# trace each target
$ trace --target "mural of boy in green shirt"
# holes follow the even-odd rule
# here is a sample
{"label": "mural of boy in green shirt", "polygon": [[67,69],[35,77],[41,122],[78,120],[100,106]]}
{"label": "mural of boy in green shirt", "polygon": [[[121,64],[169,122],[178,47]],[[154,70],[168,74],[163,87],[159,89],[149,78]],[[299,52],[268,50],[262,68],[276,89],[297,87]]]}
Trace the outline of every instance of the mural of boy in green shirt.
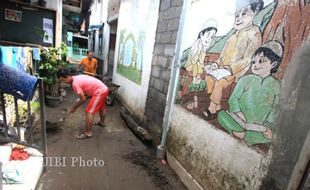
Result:
{"label": "mural of boy in green shirt", "polygon": [[271,74],[276,73],[279,67],[283,53],[282,45],[276,41],[270,41],[258,48],[252,56],[251,67],[252,74],[250,74],[240,78],[229,99],[229,111],[225,111],[223,110],[218,113],[218,121],[223,128],[229,133],[240,139],[243,139],[248,145],[263,144],[270,143],[272,138],[272,128],[276,113],[275,107],[277,106],[279,98],[280,88],[280,82]]}

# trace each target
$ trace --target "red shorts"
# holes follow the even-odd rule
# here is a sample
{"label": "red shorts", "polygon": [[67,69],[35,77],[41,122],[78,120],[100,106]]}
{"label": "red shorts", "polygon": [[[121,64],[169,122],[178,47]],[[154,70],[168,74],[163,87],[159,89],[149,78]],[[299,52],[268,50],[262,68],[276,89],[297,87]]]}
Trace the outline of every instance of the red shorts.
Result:
{"label": "red shorts", "polygon": [[93,114],[105,109],[105,106],[106,98],[108,95],[108,91],[107,91],[102,94],[97,96],[93,96],[87,106],[85,110],[85,112]]}

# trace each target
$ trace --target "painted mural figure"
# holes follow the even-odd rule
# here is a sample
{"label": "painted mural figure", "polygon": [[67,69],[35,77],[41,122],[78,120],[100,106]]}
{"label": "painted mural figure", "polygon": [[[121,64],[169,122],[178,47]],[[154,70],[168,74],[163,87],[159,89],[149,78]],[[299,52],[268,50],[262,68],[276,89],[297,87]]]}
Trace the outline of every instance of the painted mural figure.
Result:
{"label": "painted mural figure", "polygon": [[218,121],[225,130],[236,137],[244,140],[248,145],[263,144],[271,142],[272,136],[272,128],[276,114],[275,109],[278,103],[280,90],[280,82],[272,75],[278,71],[283,53],[282,45],[276,41],[269,41],[261,47],[257,49],[253,55],[251,63],[251,68],[252,74],[241,77],[233,91],[233,92],[229,99],[229,111],[225,111],[223,110],[218,113]]}
{"label": "painted mural figure", "polygon": [[[189,64],[190,47],[182,52],[179,86],[176,102],[192,114],[211,120],[210,124],[246,142],[250,147],[264,151],[267,146],[254,146],[259,144],[269,145],[272,140],[273,128],[277,113],[276,109],[278,102],[280,90],[280,82],[289,64],[291,60],[303,43],[310,40],[310,1],[298,0],[236,0],[235,18],[227,18],[227,25],[235,19],[233,28],[218,23],[217,32],[211,46],[205,50],[204,56],[201,54],[200,60],[205,56],[203,64],[193,65]],[[189,17],[192,22],[197,20],[196,12],[200,6],[199,2],[210,2],[206,0],[202,0],[191,6]],[[221,15],[209,14],[203,17],[203,20],[212,18],[219,21],[232,11],[230,6]],[[198,65],[195,74],[190,70]],[[196,33],[189,30],[185,35]],[[195,42],[190,48],[195,49]],[[195,85],[199,80],[202,85]]]}
{"label": "painted mural figure", "polygon": [[217,62],[217,67],[211,71],[207,71],[208,75],[207,74],[205,78],[207,85],[207,94],[210,95],[210,99],[211,101],[209,107],[203,113],[207,120],[215,119],[217,112],[221,110],[222,91],[234,82],[237,82],[248,70],[250,66],[251,58],[256,49],[260,47],[262,42],[262,36],[259,27],[253,24],[253,20],[259,11],[263,9],[264,4],[263,0],[254,0],[249,2],[236,11],[235,17],[234,28],[236,31],[227,41],[223,49]]}
{"label": "painted mural figure", "polygon": [[186,62],[182,69],[185,69],[186,74],[188,78],[181,95],[187,95],[189,88],[189,87],[191,83],[195,84],[199,84],[203,78],[204,76],[204,61],[206,54],[207,51],[210,47],[217,31],[216,24],[211,21],[207,21],[207,24],[209,26],[205,28],[199,32],[197,40],[194,42],[189,51],[189,54]]}

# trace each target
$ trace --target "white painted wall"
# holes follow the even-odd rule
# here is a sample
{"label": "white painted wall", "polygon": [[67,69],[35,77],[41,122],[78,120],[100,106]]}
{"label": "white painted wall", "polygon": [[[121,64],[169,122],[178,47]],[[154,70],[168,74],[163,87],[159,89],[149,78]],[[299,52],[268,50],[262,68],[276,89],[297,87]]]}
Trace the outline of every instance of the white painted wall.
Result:
{"label": "white painted wall", "polygon": [[98,25],[102,23],[103,21],[104,23],[104,17],[102,16],[102,12],[104,12],[104,2],[102,1],[101,0],[99,4],[97,0],[95,1],[94,1],[91,7],[91,13],[92,11],[90,18],[90,25]]}
{"label": "white painted wall", "polygon": [[51,9],[56,10],[56,33],[54,37],[55,39],[55,45],[56,47],[59,46],[62,41],[62,0],[46,0],[47,4],[46,3],[46,8],[47,8]]}
{"label": "white painted wall", "polygon": [[[97,0],[95,1],[94,1],[91,7],[91,13],[89,22],[89,26],[94,25],[102,25],[100,24],[104,23],[105,18],[102,17],[102,13],[104,9],[104,5],[102,1],[99,3],[98,4]],[[94,54],[97,58],[99,54],[98,49],[98,31],[96,34],[96,41],[94,53]],[[89,49],[91,49],[91,44],[89,40],[88,50]]]}
{"label": "white painted wall", "polygon": [[[271,154],[270,150],[267,155],[263,155],[248,147],[245,142],[235,139],[227,133],[220,130],[211,125],[206,121],[192,114],[178,105],[174,105],[170,123],[170,130],[175,131],[177,135],[177,139],[185,139],[186,143],[184,146],[193,147],[191,154],[199,153],[201,157],[205,159],[204,162],[195,162],[198,161],[190,158],[184,158],[187,162],[187,168],[189,165],[197,167],[193,170],[198,170],[207,166],[209,171],[226,171],[234,175],[238,180],[246,185],[246,189],[259,189],[262,179],[266,174]],[[227,188],[224,188],[226,179],[220,179],[216,178],[216,174],[213,173],[209,175],[207,173],[203,173],[200,175],[207,175],[206,178],[211,178],[215,182],[211,184],[217,184],[224,189],[229,189],[230,189],[229,183]],[[246,178],[251,179],[247,182]],[[176,157],[179,155],[172,155]],[[182,155],[182,152],[178,153]]]}
{"label": "white painted wall", "polygon": [[[133,26],[138,27],[141,20],[145,19],[142,15],[138,18],[136,18],[137,23],[128,23],[128,19],[131,20],[129,15],[124,14],[124,10],[134,8],[134,4],[137,6],[142,6],[146,3],[142,0],[138,1],[134,1],[122,0],[121,3],[118,22],[118,29],[117,34],[115,56],[114,60],[113,82],[122,86],[118,89],[118,95],[122,102],[126,105],[128,109],[141,119],[144,119],[144,114],[147,95],[148,88],[151,69],[152,56],[155,39],[158,15],[159,4],[159,0],[151,0],[157,6],[152,11],[157,12],[153,17],[152,23],[150,23],[147,29],[145,43],[143,64],[141,86],[135,83],[121,75],[117,73],[117,64],[119,48],[120,29],[124,26],[132,24]],[[149,10],[145,9],[145,11],[151,11]]]}
{"label": "white painted wall", "polygon": [[104,60],[103,69],[103,74],[105,74],[107,73],[107,69],[109,44],[109,35],[110,31],[109,26],[107,22],[107,15],[108,5],[108,1],[102,0],[99,4],[97,0],[95,0],[91,8],[91,11],[92,13],[90,17],[90,26],[93,25],[100,25],[103,23],[104,23],[104,27],[103,48],[102,53],[100,56],[98,41],[99,43],[99,38],[97,33],[96,38],[95,50],[94,54],[96,57],[100,57]]}

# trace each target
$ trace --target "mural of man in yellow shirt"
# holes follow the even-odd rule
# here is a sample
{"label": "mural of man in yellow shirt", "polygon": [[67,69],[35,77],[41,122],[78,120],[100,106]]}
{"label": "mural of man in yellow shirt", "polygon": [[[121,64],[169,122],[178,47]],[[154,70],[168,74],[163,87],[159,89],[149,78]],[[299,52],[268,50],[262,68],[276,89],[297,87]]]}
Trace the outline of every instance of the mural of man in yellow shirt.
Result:
{"label": "mural of man in yellow shirt", "polygon": [[207,94],[210,94],[210,100],[211,100],[209,108],[204,111],[203,114],[207,120],[214,119],[217,111],[221,110],[222,91],[234,82],[237,82],[239,78],[245,74],[248,70],[250,68],[251,58],[256,49],[260,47],[262,42],[262,36],[259,27],[253,24],[253,20],[259,11],[263,8],[264,4],[263,0],[255,0],[250,3],[236,11],[235,16],[234,28],[236,31],[227,41],[223,49],[217,62],[217,69],[225,69],[231,74],[224,76],[220,77],[216,77],[211,73],[207,74],[205,78],[207,85]]}

